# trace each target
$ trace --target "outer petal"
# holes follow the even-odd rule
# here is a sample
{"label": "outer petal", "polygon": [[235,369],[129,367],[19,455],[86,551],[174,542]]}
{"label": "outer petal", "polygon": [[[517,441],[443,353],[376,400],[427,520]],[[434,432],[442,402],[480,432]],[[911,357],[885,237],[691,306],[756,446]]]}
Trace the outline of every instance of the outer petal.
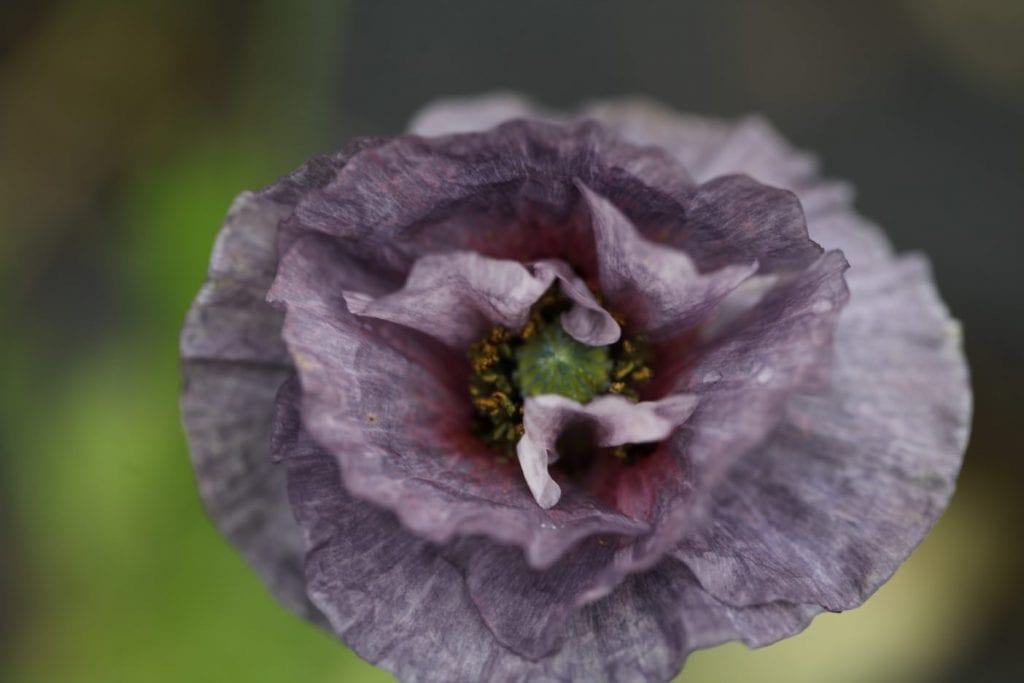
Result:
{"label": "outer petal", "polygon": [[651,100],[634,98],[596,102],[584,107],[574,116],[557,116],[516,95],[498,94],[440,101],[425,109],[412,120],[411,132],[427,135],[486,130],[506,120],[528,116],[549,119],[593,118],[608,126],[634,144],[654,146],[668,151],[701,183],[723,174],[747,174],[761,182],[794,191],[804,208],[811,238],[827,250],[842,249],[853,267],[869,267],[889,260],[894,252],[879,228],[852,210],[853,190],[847,183],[821,179],[816,159],[812,155],[796,150],[765,120],[756,116],[744,118],[734,123],[676,112]]}
{"label": "outer petal", "polygon": [[[307,577],[311,598],[329,619],[332,630],[363,657],[409,682],[441,680],[457,683],[483,681],[667,681],[677,673],[689,651],[739,637],[756,646],[795,633],[807,624],[815,609],[776,603],[736,611],[705,594],[684,566],[669,559],[646,574],[632,576],[606,598],[577,610],[567,608],[575,591],[570,574],[549,577],[524,566],[516,551],[471,540],[440,548],[412,534],[389,513],[350,497],[340,483],[336,462],[303,432],[293,403],[282,402],[274,441],[287,465],[290,499],[305,536]],[[561,647],[549,653],[517,650],[510,645],[527,646],[544,638],[545,622],[529,612],[530,605],[543,605],[550,615],[561,605],[567,622]]]}
{"label": "outer petal", "polygon": [[699,182],[705,182],[719,175],[741,173],[749,175],[761,182],[794,191],[804,208],[811,238],[828,250],[841,248],[854,268],[868,267],[888,261],[892,256],[892,248],[879,228],[855,213],[852,208],[853,191],[847,183],[821,179],[815,158],[791,147],[768,122],[758,117],[749,117],[734,123],[677,113],[651,101],[639,98],[597,103],[585,108],[581,115],[595,118],[637,144],[655,145],[671,152]]}
{"label": "outer petal", "polygon": [[848,293],[842,276],[847,264],[839,253],[828,253],[806,271],[784,279],[755,307],[738,319],[733,330],[712,348],[704,350],[686,364],[689,369],[667,390],[690,393],[699,397],[698,407],[679,431],[670,437],[666,447],[615,476],[602,500],[614,499],[614,507],[651,524],[653,532],[639,539],[627,552],[620,553],[600,583],[614,586],[611,576],[649,569],[707,517],[711,493],[735,465],[739,467],[752,448],[765,439],[780,420],[788,398],[820,380],[821,371],[827,366],[835,321]]}
{"label": "outer petal", "polygon": [[593,432],[595,445],[601,447],[610,447],[633,443],[649,443],[663,440],[692,414],[698,400],[693,396],[678,393],[656,401],[633,403],[623,397],[611,395],[601,396],[584,405],[565,397],[551,394],[526,398],[524,416],[525,433],[517,445],[517,455],[526,480],[537,503],[544,508],[550,508],[558,502],[561,490],[548,473],[548,465],[558,460],[556,443],[565,430],[574,424],[580,423]]}
{"label": "outer petal", "polygon": [[633,147],[592,122],[553,124],[519,119],[482,133],[470,133],[427,139],[404,135],[357,155],[322,191],[305,196],[288,225],[287,235],[313,231],[334,237],[357,260],[374,261],[383,272],[405,272],[422,253],[465,249],[524,262],[559,257],[589,275],[594,262],[592,232],[579,219],[579,182],[617,206],[641,231],[683,248],[702,272],[757,259],[764,272],[790,271],[810,265],[823,251],[808,236],[800,206],[793,194],[757,183],[748,178],[728,176],[694,187],[684,169],[660,149]]}
{"label": "outer petal", "polygon": [[686,203],[686,220],[681,230],[666,232],[667,241],[685,250],[704,271],[757,260],[763,273],[787,272],[807,267],[822,254],[823,249],[809,238],[803,210],[797,197],[789,191],[768,187],[744,175],[719,176],[700,185]]}
{"label": "outer petal", "polygon": [[314,621],[321,617],[305,596],[301,565],[301,538],[286,503],[283,472],[273,467],[269,457],[270,418],[276,390],[290,370],[290,362],[280,337],[281,315],[263,301],[273,275],[276,261],[274,243],[277,221],[289,211],[287,207],[245,192],[233,204],[214,248],[209,277],[189,312],[182,332],[181,345],[184,385],[181,403],[193,464],[205,507],[221,532],[241,550],[279,600]]}
{"label": "outer petal", "polygon": [[727,266],[706,275],[699,274],[691,259],[681,250],[652,242],[642,237],[631,223],[616,207],[584,186],[579,185],[589,212],[596,242],[598,272],[602,292],[613,309],[626,313],[632,322],[632,329],[659,338],[683,332],[697,325],[734,289],[757,270],[756,261],[747,265]]}
{"label": "outer petal", "polygon": [[329,235],[346,245],[354,256],[375,260],[381,269],[406,271],[422,253],[463,249],[524,261],[557,258],[587,261],[588,255],[581,247],[589,242],[573,222],[578,196],[573,180],[579,178],[631,214],[668,220],[680,216],[679,202],[686,197],[691,186],[685,171],[663,151],[627,145],[601,127],[589,122],[559,125],[519,119],[486,132],[430,138],[401,136],[356,156],[322,191],[306,195],[289,224],[289,235],[309,230]]}
{"label": "outer petal", "polygon": [[951,495],[967,438],[970,414],[970,391],[956,323],[952,322],[934,291],[926,264],[920,258],[907,258],[887,269],[851,275],[852,300],[836,331],[836,355],[827,390],[791,401],[784,425],[717,490],[708,528],[688,539],[676,554],[694,570],[703,585],[720,600],[741,605],[768,600],[812,602],[835,611],[857,606],[894,572],[945,508]]}
{"label": "outer petal", "polygon": [[376,298],[362,293],[347,291],[343,293],[349,311],[357,315],[385,320],[421,331],[460,351],[464,350],[490,326],[499,325],[518,330],[526,324],[531,308],[556,278],[560,280],[563,292],[574,302],[574,307],[563,315],[563,325],[568,333],[583,343],[597,346],[614,343],[620,336],[619,326],[566,264],[553,260],[524,265],[516,261],[487,258],[473,252],[458,251],[440,254],[428,254],[416,261],[402,290]]}
{"label": "outer petal", "polygon": [[[282,315],[264,301],[277,267],[276,241],[279,223],[289,216],[300,196],[325,185],[354,153],[377,143],[358,139],[333,156],[316,157],[291,174],[258,193],[243,192],[234,202],[214,245],[208,277],[186,317],[181,336],[183,386],[181,409],[199,489],[205,508],[222,534],[237,546],[279,600],[312,621],[323,622],[323,617],[307,598],[302,574],[301,537],[287,504],[283,472],[269,461],[269,430],[274,397],[283,379],[291,372],[291,360],[281,338]],[[370,290],[377,278],[352,267],[350,281]]]}
{"label": "outer petal", "polygon": [[[609,543],[594,539],[582,544],[575,554],[542,573],[530,568],[516,549],[470,540],[443,552],[463,573],[470,596],[490,630],[505,647],[531,659],[549,658],[548,666],[578,648],[565,631],[578,628],[579,618],[597,614],[622,620],[628,627],[641,624],[638,613],[663,625],[663,635],[650,643],[638,643],[629,649],[662,648],[675,655],[739,638],[754,648],[766,645],[801,631],[822,608],[815,606],[774,602],[737,608],[724,604],[702,590],[686,565],[668,558],[647,572],[632,576],[598,602],[592,596],[594,578],[614,549]],[[623,680],[633,680],[637,673],[623,676]]]}
{"label": "outer petal", "polygon": [[270,297],[287,308],[283,335],[302,381],[304,421],[312,434],[336,458],[350,493],[395,511],[407,526],[432,541],[443,542],[457,535],[481,534],[523,547],[532,565],[548,566],[583,538],[596,534],[633,536],[647,531],[647,525],[622,515],[579,492],[565,497],[557,510],[544,511],[537,506],[513,465],[498,463],[491,452],[468,432],[473,410],[465,390],[469,366],[463,355],[406,326],[350,315],[343,299],[346,253],[328,238],[309,236],[296,243],[282,261]]}

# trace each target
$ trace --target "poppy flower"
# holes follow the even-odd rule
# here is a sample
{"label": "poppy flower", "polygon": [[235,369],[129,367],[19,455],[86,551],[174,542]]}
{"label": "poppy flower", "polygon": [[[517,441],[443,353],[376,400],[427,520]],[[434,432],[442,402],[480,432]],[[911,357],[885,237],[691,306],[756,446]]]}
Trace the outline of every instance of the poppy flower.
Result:
{"label": "poppy flower", "polygon": [[857,607],[895,571],[949,503],[965,446],[972,403],[958,329],[939,298],[923,256],[896,256],[880,229],[852,211],[849,186],[820,178],[814,158],[794,150],[760,118],[731,123],[682,115],[639,101],[602,102],[571,115],[540,111],[513,95],[440,102],[417,115],[407,135],[354,141],[334,155],[314,158],[290,176],[236,199],[215,243],[209,273],[182,330],[183,414],[200,491],[210,516],[284,604],[334,633],[363,657],[408,681],[669,680],[693,650],[736,639],[757,647],[796,634],[818,613]]}

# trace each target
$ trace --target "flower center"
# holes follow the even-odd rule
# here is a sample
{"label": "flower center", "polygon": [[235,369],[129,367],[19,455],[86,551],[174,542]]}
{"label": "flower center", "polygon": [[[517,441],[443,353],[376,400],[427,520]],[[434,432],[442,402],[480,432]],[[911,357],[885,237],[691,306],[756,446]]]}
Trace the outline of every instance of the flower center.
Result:
{"label": "flower center", "polygon": [[583,404],[604,393],[620,394],[632,400],[638,400],[638,388],[653,377],[643,337],[625,335],[613,345],[599,347],[589,346],[576,341],[563,330],[558,317],[572,306],[555,285],[533,307],[529,320],[522,330],[514,331],[500,326],[494,327],[470,347],[468,354],[472,371],[469,386],[470,397],[477,414],[475,429],[479,437],[493,449],[500,458],[514,459],[516,444],[523,434],[523,401],[527,397],[545,394],[560,394]]}
{"label": "flower center", "polygon": [[516,351],[516,370],[514,378],[522,396],[527,397],[542,394],[559,394],[585,404],[607,389],[612,368],[608,347],[594,347],[585,345],[573,339],[558,324],[552,324],[525,341]]}

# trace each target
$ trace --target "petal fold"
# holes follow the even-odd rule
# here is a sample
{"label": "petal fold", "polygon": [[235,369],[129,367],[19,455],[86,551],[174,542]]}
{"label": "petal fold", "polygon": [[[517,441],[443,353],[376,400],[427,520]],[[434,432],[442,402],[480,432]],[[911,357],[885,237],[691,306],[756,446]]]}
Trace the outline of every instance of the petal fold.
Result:
{"label": "petal fold", "polygon": [[560,499],[561,489],[548,472],[548,466],[559,459],[556,443],[568,427],[578,425],[592,432],[594,446],[603,447],[655,442],[665,438],[692,414],[697,404],[697,397],[679,393],[656,401],[634,403],[621,396],[611,395],[599,396],[585,405],[563,396],[550,394],[526,398],[524,413],[525,432],[517,445],[517,455],[523,474],[538,505],[545,509],[553,507]]}
{"label": "petal fold", "polygon": [[622,212],[582,184],[578,184],[591,218],[596,243],[597,261],[602,293],[613,308],[626,314],[633,324],[632,329],[656,338],[677,334],[697,325],[736,287],[756,272],[758,266],[756,260],[749,264],[723,267],[706,275],[700,274],[692,260],[681,250],[645,239]]}
{"label": "petal fold", "polygon": [[553,259],[525,264],[510,260],[489,258],[473,252],[458,251],[425,255],[415,262],[402,290],[374,298],[361,292],[343,291],[348,310],[359,316],[381,319],[423,332],[456,349],[464,350],[489,327],[498,325],[518,331],[526,324],[532,307],[556,279],[560,282],[561,291],[573,302],[572,308],[561,316],[565,331],[582,343],[594,346],[613,344],[620,337],[619,326],[567,264]]}
{"label": "petal fold", "polygon": [[924,259],[909,257],[886,268],[850,274],[851,301],[836,330],[836,351],[825,389],[792,398],[781,427],[716,489],[706,527],[686,540],[676,553],[715,597],[738,606],[768,600],[813,603],[834,611],[858,606],[901,564],[946,506],[954,486],[970,424],[970,395],[958,328],[937,297]]}
{"label": "petal fold", "polygon": [[301,381],[303,422],[315,439],[336,459],[350,494],[395,512],[410,529],[437,543],[462,535],[481,535],[523,548],[532,566],[550,566],[582,539],[592,535],[635,536],[649,531],[646,523],[625,516],[581,491],[565,492],[560,506],[546,511],[537,505],[514,464],[504,464],[468,430],[474,413],[467,390],[469,367],[465,355],[418,331],[387,321],[352,315],[344,298],[347,252],[325,236],[309,235],[296,242],[282,260],[269,297],[286,311],[283,335]]}

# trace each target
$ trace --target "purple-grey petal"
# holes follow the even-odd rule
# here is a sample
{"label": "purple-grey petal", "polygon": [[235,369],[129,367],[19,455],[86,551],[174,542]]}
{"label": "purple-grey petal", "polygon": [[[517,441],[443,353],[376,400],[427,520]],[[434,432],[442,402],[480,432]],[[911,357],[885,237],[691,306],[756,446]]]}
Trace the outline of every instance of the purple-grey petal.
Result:
{"label": "purple-grey petal", "polygon": [[658,147],[671,153],[697,182],[706,182],[720,175],[746,174],[763,183],[793,191],[802,204],[811,238],[827,250],[841,249],[853,267],[866,267],[889,260],[894,255],[887,239],[878,227],[856,214],[852,208],[853,193],[848,183],[820,178],[817,161],[813,156],[795,149],[763,118],[753,116],[731,122],[676,112],[653,101],[635,98],[595,102],[570,115],[547,112],[517,95],[504,93],[442,101],[424,109],[414,120],[411,133],[431,134],[482,131],[513,118],[534,117],[550,120],[595,119],[635,144]]}
{"label": "purple-grey petal", "polygon": [[781,419],[788,397],[817,384],[828,365],[836,320],[848,294],[843,275],[847,264],[840,253],[831,251],[806,270],[784,278],[753,308],[737,319],[731,332],[687,362],[685,372],[664,390],[689,393],[700,398],[696,410],[661,450],[618,474],[613,491],[617,501],[615,507],[652,525],[652,533],[642,537],[606,571],[620,575],[649,568],[707,517],[711,494],[735,465],[740,467],[752,448],[766,439]]}
{"label": "purple-grey petal", "polygon": [[597,264],[601,290],[612,308],[622,312],[630,319],[632,330],[658,338],[680,333],[697,325],[734,289],[757,270],[757,262],[726,266],[707,274],[699,274],[692,260],[681,250],[646,240],[616,207],[581,184],[580,189],[588,209],[596,241]]}
{"label": "purple-grey petal", "polygon": [[850,274],[851,299],[836,333],[836,352],[826,390],[800,396],[790,402],[784,423],[768,442],[739,465],[716,492],[707,527],[687,540],[675,554],[689,565],[711,594],[734,605],[767,600],[811,602],[836,611],[858,605],[886,580],[913,549],[947,505],[959,469],[970,421],[970,391],[956,323],[951,320],[933,288],[927,266],[921,258],[905,258],[887,268]]}
{"label": "purple-grey petal", "polygon": [[[207,279],[186,316],[180,340],[183,382],[181,409],[192,461],[204,506],[220,532],[240,550],[278,600],[314,622],[323,622],[323,617],[306,597],[302,568],[301,537],[286,500],[284,472],[271,462],[269,450],[270,423],[275,393],[293,366],[281,337],[282,314],[266,303],[265,297],[275,275],[280,221],[286,221],[300,197],[327,184],[353,154],[380,142],[358,139],[333,155],[313,158],[297,170],[257,193],[243,192],[232,205],[214,245]],[[371,289],[376,277],[366,269],[348,268],[361,287]]]}
{"label": "purple-grey petal", "polygon": [[596,103],[584,109],[581,115],[595,118],[637,144],[653,145],[668,150],[683,164],[697,181],[705,182],[719,175],[740,173],[748,175],[763,183],[790,190],[797,194],[804,209],[811,238],[827,250],[839,249],[843,251],[853,268],[868,267],[890,260],[893,253],[887,239],[879,228],[855,213],[852,208],[853,191],[848,184],[821,178],[814,157],[795,149],[766,121],[758,117],[749,117],[733,123],[675,112],[656,103],[639,98]]}
{"label": "purple-grey petal", "polygon": [[810,239],[802,207],[796,195],[789,191],[766,186],[745,175],[728,175],[718,177],[699,185],[686,202],[686,222],[682,230],[665,232],[666,241],[683,249],[705,271],[758,260],[761,273],[787,272],[807,267],[823,253],[822,248]]}
{"label": "purple-grey petal", "polygon": [[354,256],[375,260],[382,270],[406,272],[422,253],[467,249],[488,255],[527,261],[561,257],[577,267],[590,259],[592,238],[576,219],[579,195],[574,183],[578,178],[644,225],[679,223],[684,219],[680,202],[689,197],[692,186],[684,169],[661,150],[631,146],[592,122],[561,124],[516,120],[484,132],[428,138],[402,136],[358,154],[323,190],[306,195],[289,223],[289,233],[313,231],[329,235],[348,246]]}
{"label": "purple-grey petal", "polygon": [[[328,618],[331,629],[361,656],[408,682],[443,680],[458,683],[484,680],[566,682],[583,680],[624,681],[667,681],[679,671],[688,652],[738,638],[752,645],[763,645],[801,630],[818,610],[813,607],[775,603],[733,609],[705,593],[685,566],[670,558],[647,573],[632,576],[604,598],[576,607],[590,574],[587,561],[575,563],[568,560],[551,575],[539,575],[513,549],[470,538],[439,547],[409,532],[392,514],[350,496],[342,485],[336,462],[303,431],[294,402],[279,402],[275,442],[288,469],[288,489],[297,520],[305,533],[306,573],[311,599]],[[604,547],[595,542],[585,554],[599,559]]]}
{"label": "purple-grey petal", "polygon": [[286,503],[284,473],[272,465],[269,455],[270,420],[276,390],[290,371],[290,360],[280,338],[282,316],[263,300],[276,268],[275,242],[277,222],[290,211],[289,207],[251,193],[244,193],[235,200],[214,246],[208,278],[187,315],[181,338],[183,385],[181,408],[199,488],[206,510],[223,535],[238,547],[280,601],[316,622],[323,618],[306,598],[302,573],[301,537]]}

